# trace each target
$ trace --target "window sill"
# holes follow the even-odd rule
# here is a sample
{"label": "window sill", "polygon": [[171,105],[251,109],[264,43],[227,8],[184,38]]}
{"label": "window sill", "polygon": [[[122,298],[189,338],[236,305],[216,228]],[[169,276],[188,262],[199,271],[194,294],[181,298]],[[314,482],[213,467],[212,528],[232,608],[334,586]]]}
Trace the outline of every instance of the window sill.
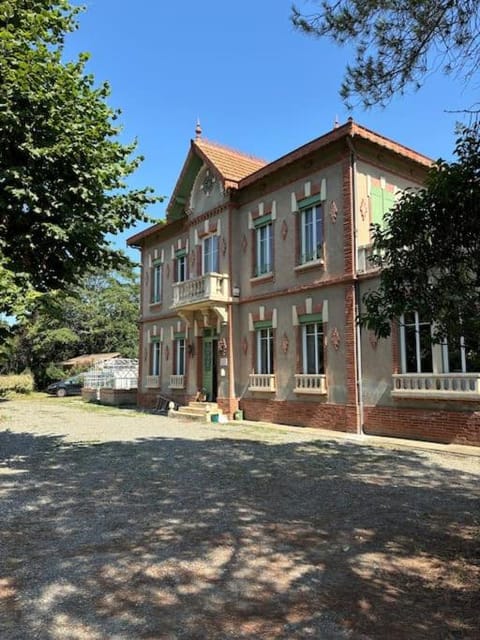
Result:
{"label": "window sill", "polygon": [[274,277],[274,276],[273,272],[269,272],[258,276],[254,276],[250,278],[250,284],[253,286],[273,281]]}
{"label": "window sill", "polygon": [[160,300],[159,301],[149,302],[149,307],[158,307],[162,305],[164,301]]}
{"label": "window sill", "polygon": [[296,271],[294,272],[299,272],[306,271],[311,269],[315,269],[319,267],[324,267],[324,260],[322,259],[316,259],[296,266],[294,270]]}

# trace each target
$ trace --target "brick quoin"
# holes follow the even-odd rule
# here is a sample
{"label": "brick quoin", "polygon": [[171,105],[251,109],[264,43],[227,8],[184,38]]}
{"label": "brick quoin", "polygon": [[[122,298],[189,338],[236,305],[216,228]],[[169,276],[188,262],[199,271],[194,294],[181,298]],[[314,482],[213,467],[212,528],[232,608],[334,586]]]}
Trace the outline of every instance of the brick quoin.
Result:
{"label": "brick quoin", "polygon": [[245,420],[264,421],[295,426],[302,426],[316,428],[323,428],[338,431],[354,433],[356,429],[355,418],[357,408],[353,405],[338,405],[297,401],[279,401],[263,399],[244,399],[240,400],[240,407],[244,412]]}
{"label": "brick quoin", "polygon": [[364,430],[366,434],[397,437],[446,443],[480,446],[480,411],[455,411],[393,407],[365,406],[365,421]]}

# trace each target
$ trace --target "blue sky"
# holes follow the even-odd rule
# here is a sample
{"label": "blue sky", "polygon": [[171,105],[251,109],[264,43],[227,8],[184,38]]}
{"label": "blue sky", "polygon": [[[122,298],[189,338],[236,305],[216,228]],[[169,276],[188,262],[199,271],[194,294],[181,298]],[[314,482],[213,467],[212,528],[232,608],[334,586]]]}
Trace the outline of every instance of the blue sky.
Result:
{"label": "blue sky", "polygon": [[[67,38],[66,58],[71,59],[80,51],[90,51],[91,59],[87,68],[99,82],[108,81],[112,87],[111,106],[122,109],[123,141],[137,140],[145,161],[129,182],[134,187],[149,185],[168,198],[152,210],[152,215],[161,218],[187,153],[197,117],[201,120],[204,137],[271,161],[331,129],[336,116],[342,124],[350,115],[359,123],[432,157],[450,158],[454,141],[454,126],[460,115],[445,112],[461,109],[475,102],[474,86],[464,87],[460,80],[433,73],[419,92],[397,97],[386,109],[374,108],[366,111],[359,107],[349,112],[341,102],[338,91],[351,50],[339,48],[329,41],[309,38],[294,30],[289,20],[291,0],[244,0],[237,2],[206,0],[202,3],[146,0],[86,0],[86,10],[80,17],[80,29]],[[116,244],[125,247],[125,238],[144,227],[140,225],[115,239]],[[312,5],[298,0],[298,6],[310,12]]]}

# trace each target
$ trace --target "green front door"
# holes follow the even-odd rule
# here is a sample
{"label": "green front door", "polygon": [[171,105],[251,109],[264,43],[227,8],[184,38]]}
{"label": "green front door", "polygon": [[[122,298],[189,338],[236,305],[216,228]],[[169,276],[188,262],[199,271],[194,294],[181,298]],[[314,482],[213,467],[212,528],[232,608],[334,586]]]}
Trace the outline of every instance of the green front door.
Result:
{"label": "green front door", "polygon": [[216,362],[216,355],[217,336],[214,334],[212,329],[205,329],[203,339],[203,363],[202,386],[205,390],[207,396],[207,400],[212,401],[216,401],[217,389]]}

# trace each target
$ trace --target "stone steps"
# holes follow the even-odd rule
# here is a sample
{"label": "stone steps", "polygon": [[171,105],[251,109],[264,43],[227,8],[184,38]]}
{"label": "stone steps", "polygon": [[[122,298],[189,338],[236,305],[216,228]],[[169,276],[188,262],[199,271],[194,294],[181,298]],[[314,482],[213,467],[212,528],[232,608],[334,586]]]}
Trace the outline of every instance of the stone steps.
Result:
{"label": "stone steps", "polygon": [[181,406],[176,410],[170,410],[168,413],[169,417],[178,417],[205,422],[211,422],[211,418],[212,414],[221,415],[222,411],[215,402],[201,402],[191,401],[185,406]]}

